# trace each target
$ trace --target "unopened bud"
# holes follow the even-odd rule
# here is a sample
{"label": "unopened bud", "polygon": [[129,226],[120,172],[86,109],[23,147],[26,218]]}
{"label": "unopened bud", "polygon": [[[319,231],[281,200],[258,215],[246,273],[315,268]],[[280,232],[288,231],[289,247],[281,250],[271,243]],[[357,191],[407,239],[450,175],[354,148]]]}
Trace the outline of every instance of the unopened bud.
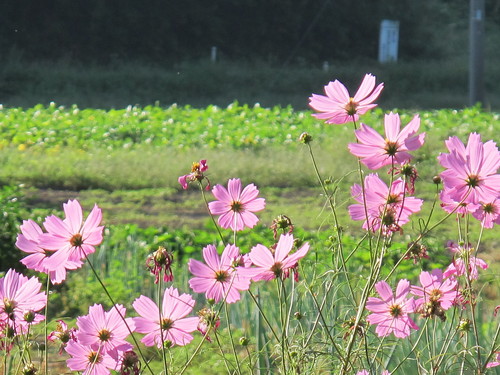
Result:
{"label": "unopened bud", "polygon": [[312,136],[307,133],[308,132],[303,132],[299,137],[299,141],[305,144],[309,144],[313,140]]}

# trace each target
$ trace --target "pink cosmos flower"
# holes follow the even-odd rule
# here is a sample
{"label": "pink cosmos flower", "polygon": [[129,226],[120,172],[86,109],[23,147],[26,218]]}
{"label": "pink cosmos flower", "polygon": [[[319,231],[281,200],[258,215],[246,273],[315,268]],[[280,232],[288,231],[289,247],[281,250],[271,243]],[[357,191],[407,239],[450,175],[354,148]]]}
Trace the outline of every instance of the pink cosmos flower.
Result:
{"label": "pink cosmos flower", "polygon": [[451,213],[453,212],[462,217],[468,213],[476,212],[480,205],[469,202],[465,202],[457,201],[450,196],[451,191],[444,189],[440,193],[440,197],[441,203],[440,205],[446,212]]}
{"label": "pink cosmos flower", "polygon": [[82,371],[82,375],[109,375],[111,370],[117,369],[117,361],[108,354],[101,351],[97,348],[86,345],[82,345],[81,343],[74,341],[69,341],[65,349],[66,351],[71,357],[66,362],[69,369],[73,371]]}
{"label": "pink cosmos flower", "polygon": [[497,198],[500,190],[500,175],[496,173],[500,165],[500,152],[493,141],[489,141],[483,144],[480,135],[476,133],[470,133],[467,146],[462,143],[458,137],[450,137],[445,143],[450,153],[441,153],[438,159],[442,166],[448,168],[441,175],[445,190],[447,190],[450,198],[458,202],[464,202],[477,204],[480,202],[489,202],[493,199]]}
{"label": "pink cosmos flower", "polygon": [[486,368],[491,368],[495,367],[500,366],[500,352],[496,352],[496,360],[491,362],[487,363]]}
{"label": "pink cosmos flower", "polygon": [[424,317],[431,317],[435,315],[439,317],[443,320],[445,319],[444,310],[447,310],[452,307],[458,295],[458,284],[456,280],[452,279],[444,279],[442,270],[436,269],[430,273],[426,271],[421,272],[419,278],[421,286],[412,286],[411,293],[422,298],[417,299],[416,304],[417,307]]}
{"label": "pink cosmos flower", "polygon": [[343,124],[352,121],[357,121],[360,115],[377,106],[374,102],[378,97],[383,88],[383,82],[375,88],[375,82],[376,78],[370,74],[366,74],[359,88],[354,97],[350,97],[349,93],[345,86],[337,80],[331,82],[323,88],[327,96],[313,94],[309,99],[309,105],[315,110],[322,113],[313,114],[314,117],[325,120],[327,124]]}
{"label": "pink cosmos flower", "polygon": [[373,313],[366,317],[369,324],[377,324],[376,332],[380,338],[387,336],[392,332],[396,337],[401,338],[407,337],[410,333],[410,328],[417,330],[418,326],[414,322],[408,315],[416,311],[416,305],[413,298],[406,298],[410,290],[410,284],[408,280],[402,278],[398,284],[395,295],[393,293],[389,285],[384,281],[380,281],[375,284],[375,288],[382,298],[369,297],[366,308]]}
{"label": "pink cosmos flower", "polygon": [[[121,305],[117,305],[108,311],[104,311],[103,307],[99,303],[89,307],[89,314],[85,316],[81,316],[77,318],[77,341],[83,345],[100,348],[100,352],[108,354],[117,361],[120,354],[132,349],[134,347],[125,340],[130,332],[122,318],[125,317],[126,309]],[[131,318],[127,318],[126,321],[130,329],[134,330],[134,324]]]}
{"label": "pink cosmos flower", "polygon": [[424,143],[425,133],[416,134],[420,126],[420,119],[416,114],[404,129],[400,131],[401,123],[399,115],[391,113],[385,115],[385,138],[380,135],[373,129],[365,124],[361,124],[359,129],[355,131],[355,135],[360,143],[353,143],[349,144],[349,148],[352,154],[361,158],[361,162],[366,165],[369,169],[375,170],[387,165],[398,164],[403,165],[411,160],[411,156],[408,151],[414,151],[421,147]]}
{"label": "pink cosmos flower", "polygon": [[[137,332],[147,334],[141,341],[147,346],[151,346],[155,345],[160,348],[166,343],[182,346],[186,345],[192,341],[193,337],[190,333],[196,330],[198,325],[199,317],[191,317],[185,318],[193,309],[195,302],[191,296],[187,294],[180,294],[176,288],[170,287],[164,291],[161,315],[158,306],[149,298],[145,296],[141,296],[134,301],[133,306],[136,311],[140,316],[133,318]],[[161,331],[163,331],[163,342],[161,336]]]}
{"label": "pink cosmos flower", "polygon": [[480,221],[482,226],[489,229],[493,228],[494,224],[500,224],[500,196],[487,203],[481,202],[478,208],[472,214],[473,217]]}
{"label": "pink cosmos flower", "polygon": [[47,298],[45,293],[40,291],[42,286],[36,277],[29,278],[18,273],[12,269],[9,269],[4,277],[0,278],[0,321],[14,321],[18,327],[26,320],[24,315],[28,312],[37,312],[44,308],[47,302]]}
{"label": "pink cosmos flower", "polygon": [[102,214],[100,209],[96,204],[84,223],[83,218],[82,208],[77,200],[70,200],[63,205],[66,217],[64,221],[53,215],[46,218],[44,226],[48,233],[41,235],[39,244],[42,248],[56,252],[46,261],[46,266],[50,268],[54,267],[59,264],[65,264],[68,260],[72,262],[79,262],[88,255],[95,252],[95,246],[99,245],[103,239],[103,227],[99,225],[102,218]]}
{"label": "pink cosmos flower", "polygon": [[178,181],[184,189],[188,189],[188,183],[190,182],[197,181],[201,182],[205,178],[208,182],[206,188],[207,192],[210,188],[210,182],[206,176],[205,177],[203,173],[208,170],[207,160],[201,160],[198,162],[193,162],[190,174],[185,175],[178,177]]}
{"label": "pink cosmos flower", "polygon": [[68,260],[63,263],[54,263],[49,266],[47,265],[47,261],[54,250],[49,251],[42,248],[39,243],[40,239],[43,235],[43,232],[39,225],[32,220],[27,220],[20,226],[21,232],[17,237],[16,246],[21,250],[31,255],[29,255],[22,259],[21,261],[27,268],[48,274],[50,279],[53,284],[58,284],[65,280],[66,276],[66,270],[73,270],[81,267],[82,263],[80,260],[76,261],[72,261]]}
{"label": "pink cosmos flower", "polygon": [[[356,184],[352,186],[351,191],[353,197],[359,203],[348,206],[350,215],[353,220],[364,220],[363,228],[375,232],[380,229],[381,225],[384,234],[400,230],[402,225],[406,224],[409,220],[410,215],[419,211],[424,201],[417,198],[406,196],[405,189],[406,184],[404,180],[400,179],[395,180],[390,188],[375,174],[366,175],[364,184],[365,190],[366,212],[364,205],[362,189],[360,185]],[[368,218],[365,216],[368,212]]]}
{"label": "pink cosmos flower", "polygon": [[444,273],[444,277],[455,277],[468,274],[471,279],[478,279],[478,268],[487,269],[488,267],[487,263],[481,259],[473,256],[474,252],[474,248],[469,245],[471,244],[459,245],[451,241],[449,241],[446,246],[453,254],[454,258],[452,263],[447,268]]}
{"label": "pink cosmos flower", "polygon": [[282,234],[279,239],[274,252],[263,245],[259,244],[253,247],[249,254],[251,261],[257,267],[249,269],[252,274],[252,280],[256,281],[263,280],[268,281],[276,278],[280,278],[284,279],[289,277],[290,270],[295,270],[298,265],[298,261],[306,255],[309,249],[309,244],[306,242],[302,247],[292,254],[290,252],[294,245],[294,238],[292,234]]}
{"label": "pink cosmos flower", "polygon": [[209,208],[212,215],[221,215],[218,220],[219,225],[224,228],[230,228],[234,231],[238,231],[242,230],[246,227],[252,228],[258,223],[258,218],[253,212],[262,211],[265,207],[265,198],[257,198],[259,191],[254,184],[250,184],[242,190],[240,179],[229,179],[227,189],[220,185],[216,185],[211,191],[217,200],[209,203]]}
{"label": "pink cosmos flower", "polygon": [[225,248],[220,258],[214,245],[207,245],[203,250],[203,257],[206,264],[194,259],[190,259],[188,264],[190,272],[196,277],[189,280],[189,284],[195,293],[205,293],[207,299],[214,299],[216,303],[222,300],[228,303],[234,303],[240,299],[240,291],[249,290],[251,279],[239,272],[240,267],[236,267],[241,256],[238,248],[234,245],[228,244]]}

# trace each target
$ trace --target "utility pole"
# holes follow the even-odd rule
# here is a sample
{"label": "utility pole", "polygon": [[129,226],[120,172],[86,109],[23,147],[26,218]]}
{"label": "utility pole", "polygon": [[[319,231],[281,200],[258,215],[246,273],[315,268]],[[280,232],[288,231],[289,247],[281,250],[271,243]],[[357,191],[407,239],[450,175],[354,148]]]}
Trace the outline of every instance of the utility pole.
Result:
{"label": "utility pole", "polygon": [[484,79],[483,75],[484,71],[484,31],[485,9],[484,0],[470,0],[470,11],[469,34],[469,45],[470,49],[469,54],[469,105],[472,106],[479,102],[484,103]]}

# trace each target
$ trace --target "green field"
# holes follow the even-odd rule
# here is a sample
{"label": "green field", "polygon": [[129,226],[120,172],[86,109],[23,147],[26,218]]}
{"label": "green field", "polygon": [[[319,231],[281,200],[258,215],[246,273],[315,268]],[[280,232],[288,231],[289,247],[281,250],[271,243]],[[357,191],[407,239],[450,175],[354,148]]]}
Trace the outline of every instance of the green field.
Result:
{"label": "green field", "polygon": [[[23,109],[3,107],[0,111],[0,161],[2,165],[0,180],[2,184],[19,186],[19,197],[23,203],[19,213],[23,219],[32,218],[41,223],[49,213],[61,214],[62,203],[77,197],[87,213],[96,202],[104,211],[105,239],[92,259],[105,283],[118,301],[130,307],[131,299],[140,293],[151,295],[155,294],[153,280],[143,266],[145,257],[160,245],[172,248],[176,258],[176,286],[188,291],[185,263],[189,257],[199,258],[202,247],[219,240],[198,189],[194,186],[184,192],[177,181],[178,176],[189,173],[192,161],[208,159],[208,175],[212,184],[226,184],[228,178],[240,177],[244,184],[255,183],[268,204],[260,215],[261,221],[254,230],[245,230],[238,235],[238,244],[245,253],[257,243],[272,243],[271,221],[279,214],[289,215],[296,226],[296,235],[310,243],[313,250],[301,266],[311,286],[329,272],[329,261],[335,244],[333,221],[312,165],[307,147],[298,141],[299,135],[306,130],[313,138],[312,147],[322,179],[328,182],[327,189],[336,190],[337,209],[344,234],[342,241],[347,248],[354,249],[361,234],[360,223],[350,221],[346,208],[352,201],[348,187],[357,180],[357,160],[348,152],[347,144],[354,141],[352,125],[326,125],[314,119],[309,111],[297,111],[289,107],[265,108],[234,103],[226,107],[152,106],[107,110],[49,105]],[[415,195],[426,200],[420,218],[426,218],[436,192],[431,178],[442,171],[435,157],[445,150],[444,139],[457,134],[464,142],[470,132],[481,132],[484,141],[495,138],[500,124],[500,115],[474,107],[461,110],[419,111],[423,131],[427,132],[426,144],[414,154],[419,176]],[[51,317],[84,315],[89,304],[99,302],[109,306],[109,301],[86,265],[82,270],[70,273],[67,282],[51,296]],[[494,229],[485,231],[480,249],[483,258],[492,263],[492,269],[482,281],[486,307],[498,298],[496,274],[500,243]],[[446,224],[424,239],[433,257],[420,265],[425,268],[444,267],[451,259],[443,250],[443,243],[454,236],[455,226],[451,217]],[[418,223],[405,225],[403,235],[396,235],[388,249],[386,263],[391,266],[405,250],[408,242],[419,233]],[[254,313],[250,309],[251,301],[247,297],[231,310],[231,322],[242,323],[246,330],[253,329]],[[349,271],[355,279],[369,260],[368,252],[361,248],[352,256]],[[384,110],[377,109],[362,117],[362,121],[382,132]],[[224,369],[221,359],[214,348],[204,353],[211,368]],[[409,262],[398,269],[409,278],[416,278],[420,269]],[[411,119],[416,111],[401,111],[403,125]],[[476,239],[480,227],[476,221],[470,228]],[[445,215],[439,208],[433,218],[433,223]],[[302,302],[304,310],[314,308],[311,300]],[[272,299],[274,293],[264,288],[261,293]],[[272,315],[279,313],[271,308],[267,311]],[[331,314],[338,314],[332,306]]]}

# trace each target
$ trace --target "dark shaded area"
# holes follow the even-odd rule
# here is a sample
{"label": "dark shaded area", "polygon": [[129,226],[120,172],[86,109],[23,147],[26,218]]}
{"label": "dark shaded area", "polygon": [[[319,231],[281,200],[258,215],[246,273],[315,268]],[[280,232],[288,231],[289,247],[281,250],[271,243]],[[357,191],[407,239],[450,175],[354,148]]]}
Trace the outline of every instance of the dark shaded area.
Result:
{"label": "dark shaded area", "polygon": [[[49,0],[41,2],[36,0],[21,0],[3,3],[0,15],[0,47],[4,56],[12,50],[28,59],[66,59],[90,62],[107,63],[122,59],[175,62],[209,56],[211,46],[218,46],[221,58],[238,59],[278,60],[283,62],[318,61],[336,59],[377,58],[379,25],[382,19],[395,19],[400,21],[400,56],[404,59],[440,58],[456,48],[457,36],[468,25],[468,3],[448,0],[389,0],[385,1],[359,0],[355,2],[348,0],[221,0],[209,1],[187,0],[179,1],[149,0],[141,2],[134,0]],[[499,18],[498,1],[488,0],[487,11],[491,19]]]}

